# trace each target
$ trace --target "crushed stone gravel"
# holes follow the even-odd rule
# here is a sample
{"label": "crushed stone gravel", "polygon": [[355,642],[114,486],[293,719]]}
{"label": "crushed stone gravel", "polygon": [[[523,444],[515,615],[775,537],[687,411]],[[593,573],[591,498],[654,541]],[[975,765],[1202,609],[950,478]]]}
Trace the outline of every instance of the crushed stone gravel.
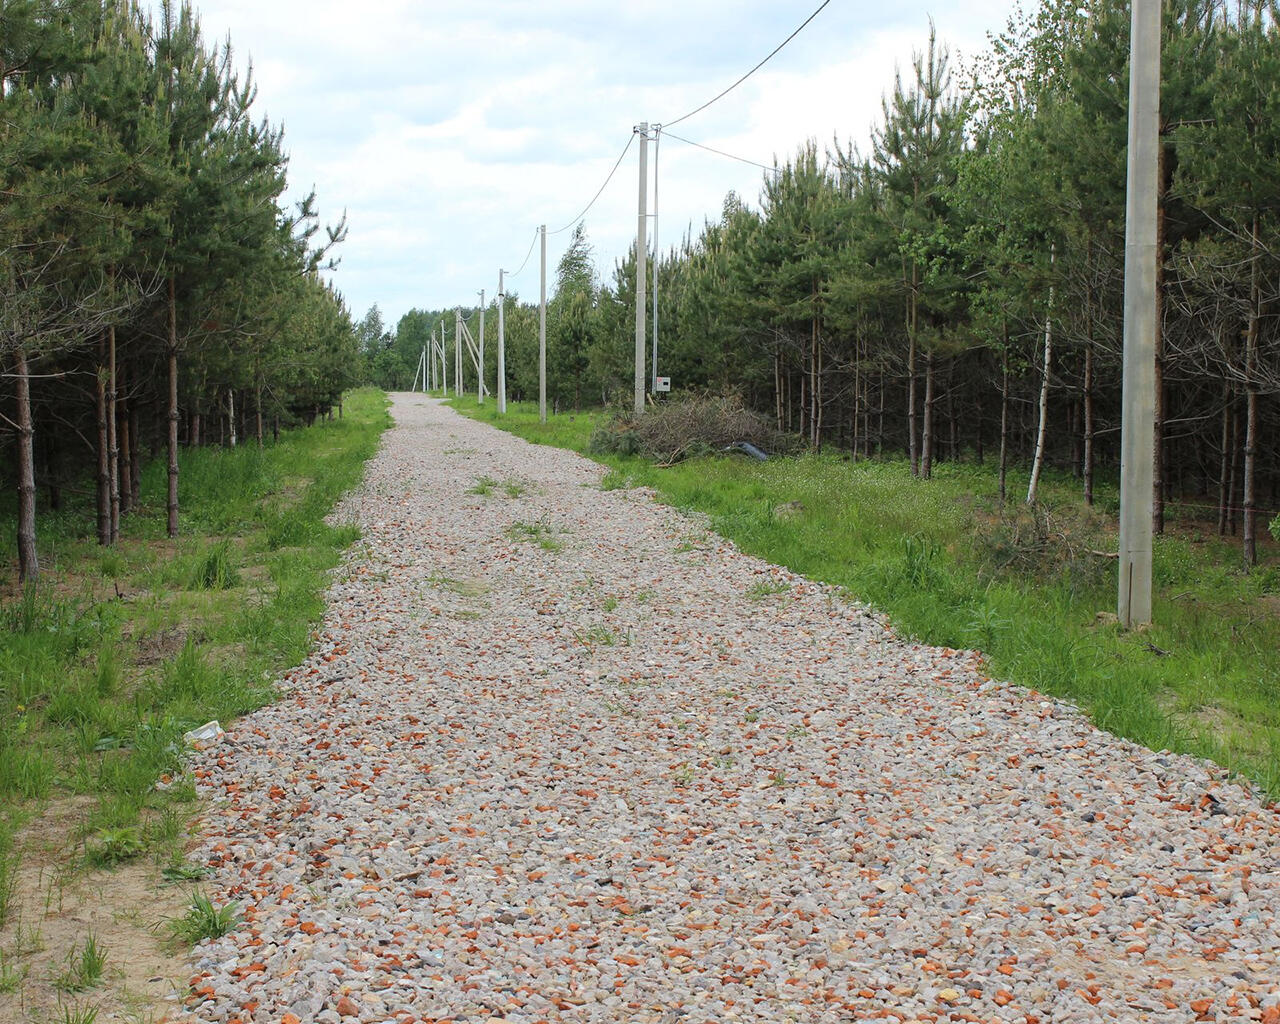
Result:
{"label": "crushed stone gravel", "polygon": [[422,396],[395,395],[393,428],[341,509],[364,533],[335,577],[314,655],[282,679],[279,701],[229,726],[225,740],[193,756],[199,789],[211,801],[194,859],[211,866],[214,901],[240,900],[244,920],[233,933],[195,948],[190,993],[175,1019],[217,1022],[441,1022],[1003,1021],[1040,1022],[1251,1020],[1280,1024],[1280,816],[1214,765],[1129,743],[1094,727],[1071,705],[987,678],[975,653],[918,646],[895,637],[881,617],[837,591],[742,553],[695,517],[661,505],[641,489],[602,490],[599,465],[477,424]]}

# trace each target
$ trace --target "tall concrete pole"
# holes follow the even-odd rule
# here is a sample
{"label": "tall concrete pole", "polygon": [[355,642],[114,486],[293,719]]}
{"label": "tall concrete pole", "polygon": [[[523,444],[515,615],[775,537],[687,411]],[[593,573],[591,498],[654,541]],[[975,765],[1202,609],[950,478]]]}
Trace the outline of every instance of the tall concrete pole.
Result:
{"label": "tall concrete pole", "polygon": [[1131,627],[1151,622],[1154,437],[1157,238],[1157,164],[1160,73],[1160,0],[1132,0],[1124,309],[1118,617],[1122,626]]}
{"label": "tall concrete pole", "polygon": [[659,204],[658,200],[659,186],[659,170],[660,126],[655,126],[654,150],[653,185],[653,230],[654,259],[652,273],[652,360],[650,388],[652,393],[656,393],[657,386],[658,352],[658,335],[659,269],[660,259],[658,226]]}
{"label": "tall concrete pole", "polygon": [[505,298],[504,277],[504,271],[500,269],[499,274],[498,303],[498,342],[497,365],[497,405],[499,414],[506,414],[505,354],[504,302]]}
{"label": "tall concrete pole", "polygon": [[540,226],[541,263],[539,322],[539,416],[541,424],[547,421],[546,399],[546,286],[547,270],[546,247],[546,224]]}
{"label": "tall concrete pole", "polygon": [[479,354],[478,404],[483,405],[484,387],[484,336],[485,314],[485,293],[482,288],[479,293],[480,301],[479,328],[478,348]]}
{"label": "tall concrete pole", "polygon": [[445,322],[443,318],[440,323],[440,367],[443,396],[447,398],[449,392],[447,358],[445,346]]}
{"label": "tall concrete pole", "polygon": [[461,329],[461,317],[460,308],[456,306],[455,311],[455,394],[461,398],[463,392],[462,344]]}
{"label": "tall concrete pole", "polygon": [[634,414],[638,418],[644,414],[645,391],[645,377],[644,368],[646,343],[645,330],[646,283],[647,275],[647,160],[648,122],[642,122],[636,129],[640,137],[638,207],[636,251],[636,313],[634,387]]}

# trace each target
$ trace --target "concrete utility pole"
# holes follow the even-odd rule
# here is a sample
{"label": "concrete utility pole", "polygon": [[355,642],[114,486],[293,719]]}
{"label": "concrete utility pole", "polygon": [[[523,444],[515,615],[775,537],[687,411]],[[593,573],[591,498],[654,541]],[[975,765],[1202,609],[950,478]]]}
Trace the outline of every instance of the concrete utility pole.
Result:
{"label": "concrete utility pole", "polygon": [[540,226],[541,261],[540,294],[539,325],[539,416],[541,424],[547,421],[546,399],[546,286],[547,270],[546,247],[546,224]]}
{"label": "concrete utility pole", "polygon": [[505,357],[504,302],[505,298],[504,279],[504,271],[500,269],[499,274],[498,301],[498,342],[497,365],[497,405],[499,414],[503,416],[506,412]]}
{"label": "concrete utility pole", "polygon": [[443,396],[447,398],[449,393],[447,359],[447,355],[445,345],[445,322],[443,318],[440,323],[440,368]]}
{"label": "concrete utility pole", "polygon": [[480,302],[478,347],[479,351],[478,363],[479,367],[478,396],[478,404],[483,405],[484,387],[483,377],[484,369],[484,334],[485,312],[485,293],[482,288],[479,292]]}
{"label": "concrete utility pole", "polygon": [[462,345],[462,321],[460,307],[455,307],[455,394],[461,398],[463,392]]}
{"label": "concrete utility pole", "polygon": [[645,378],[644,367],[646,342],[645,329],[646,284],[647,274],[647,217],[646,213],[647,197],[647,160],[648,122],[642,122],[636,130],[640,136],[638,207],[636,253],[636,318],[635,341],[634,396],[634,413],[636,417],[643,416],[645,397]]}
{"label": "concrete utility pole", "polygon": [[1160,0],[1132,0],[1124,308],[1118,619],[1126,628],[1151,622],[1155,383],[1157,170],[1160,75]]}
{"label": "concrete utility pole", "polygon": [[658,313],[659,265],[660,261],[658,225],[659,205],[658,199],[659,189],[659,164],[660,134],[661,126],[656,125],[654,138],[653,195],[653,233],[654,259],[652,275],[652,360],[650,389],[652,394],[657,392],[658,362]]}

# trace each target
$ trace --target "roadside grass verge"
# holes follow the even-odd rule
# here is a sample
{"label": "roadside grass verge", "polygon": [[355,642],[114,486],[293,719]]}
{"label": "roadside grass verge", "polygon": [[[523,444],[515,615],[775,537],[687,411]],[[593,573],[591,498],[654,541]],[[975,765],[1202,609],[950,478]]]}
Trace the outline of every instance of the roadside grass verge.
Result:
{"label": "roadside grass verge", "polygon": [[[713,528],[745,550],[817,580],[836,584],[888,615],[897,633],[927,644],[982,650],[991,674],[1080,704],[1099,726],[1148,746],[1206,757],[1249,778],[1272,800],[1280,799],[1280,554],[1274,541],[1262,544],[1263,564],[1248,573],[1242,571],[1237,543],[1192,520],[1175,522],[1166,535],[1154,539],[1154,624],[1145,630],[1123,631],[1115,621],[1115,567],[1117,494],[1114,482],[1099,487],[1094,508],[1085,506],[1070,475],[1046,473],[1036,506],[1025,506],[1026,475],[1010,472],[1007,504],[1000,507],[995,468],[966,462],[938,464],[932,482],[915,480],[902,460],[853,462],[829,453],[757,462],[739,456],[701,457],[665,469],[633,456],[589,456],[610,467],[602,487],[649,486],[673,506],[706,513]],[[491,403],[478,409],[473,398],[450,402],[458,411],[536,442],[588,453],[593,414],[551,416],[540,425],[535,405],[513,404],[502,418]]]}
{"label": "roadside grass verge", "polygon": [[[124,519],[119,544],[106,550],[95,543],[91,510],[79,506],[39,520],[43,575],[39,585],[20,590],[10,581],[0,595],[0,853],[0,936],[13,933],[13,917],[41,894],[20,891],[23,859],[53,859],[71,872],[111,867],[147,857],[158,866],[179,864],[196,804],[194,787],[182,770],[183,732],[214,718],[225,722],[269,702],[277,674],[306,657],[312,628],[321,616],[328,572],[358,535],[354,527],[323,521],[338,498],[357,483],[389,420],[383,393],[364,389],[347,396],[343,417],[285,433],[274,445],[183,451],[180,467],[181,532],[176,541],[165,537],[166,466],[156,459],[144,471],[139,509]],[[24,841],[49,810],[60,804],[76,808],[70,834],[51,836],[46,828],[36,849]],[[13,521],[0,519],[5,540],[0,555],[12,557]],[[0,946],[16,971],[23,959]]]}

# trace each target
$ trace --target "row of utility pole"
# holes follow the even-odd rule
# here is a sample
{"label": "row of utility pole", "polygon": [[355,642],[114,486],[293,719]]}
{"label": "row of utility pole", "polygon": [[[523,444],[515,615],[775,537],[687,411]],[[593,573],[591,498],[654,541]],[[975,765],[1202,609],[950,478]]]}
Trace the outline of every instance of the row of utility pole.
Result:
{"label": "row of utility pole", "polygon": [[[1160,0],[1132,0],[1126,222],[1118,607],[1118,620],[1127,628],[1151,622],[1152,537],[1156,308],[1156,192],[1160,70]],[[633,129],[640,141],[636,244],[634,411],[637,418],[645,413],[646,298],[648,273],[648,143],[655,142],[654,220],[656,245],[657,190],[656,168],[661,126],[642,122]],[[477,370],[479,402],[484,399],[484,291],[480,291],[480,343],[474,344],[458,310],[455,315],[455,393],[462,391],[462,345],[465,337]],[[539,226],[541,262],[538,345],[539,419],[546,423],[546,224]],[[498,410],[505,414],[504,270],[498,273]],[[437,342],[433,333],[430,373],[433,388],[444,379],[444,322]],[[654,258],[652,376],[649,387],[658,390],[657,262]],[[425,347],[419,367],[425,390],[429,363]]]}
{"label": "row of utility pole", "polygon": [[[634,411],[637,416],[644,415],[646,388],[646,302],[648,270],[648,174],[647,159],[651,128],[646,121],[633,129],[640,139],[636,254],[645,254],[636,261],[636,297]],[[546,293],[547,281],[546,224],[538,227],[540,251],[540,287],[538,345],[539,417],[545,424],[547,416],[546,391]],[[506,271],[500,268],[497,298],[498,324],[498,412],[506,413],[504,289]],[[652,367],[649,385],[655,392],[658,387],[658,259],[653,259],[652,330]],[[462,393],[462,338],[471,339],[459,309],[455,311],[454,391]],[[485,292],[481,289],[478,351],[471,352],[478,378],[477,393],[480,404],[486,391],[483,382]],[[436,376],[434,359],[429,373],[426,347],[418,364],[424,391],[430,378],[432,391],[437,389],[444,375]],[[442,321],[440,343],[432,337],[432,350],[443,356],[444,325]],[[656,241],[657,185],[655,172],[654,191],[654,213]],[[652,137],[656,145],[660,128],[654,125]],[[419,375],[415,375],[414,390],[418,385]]]}

